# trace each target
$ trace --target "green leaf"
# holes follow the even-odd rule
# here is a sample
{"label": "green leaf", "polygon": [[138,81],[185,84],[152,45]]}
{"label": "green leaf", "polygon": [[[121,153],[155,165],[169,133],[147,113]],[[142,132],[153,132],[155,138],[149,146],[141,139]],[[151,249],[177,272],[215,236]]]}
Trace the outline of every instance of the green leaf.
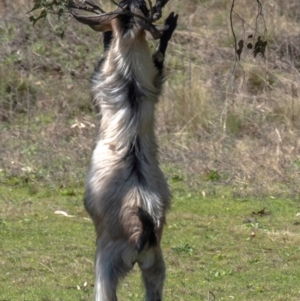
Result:
{"label": "green leaf", "polygon": [[31,23],[32,21],[34,27],[34,25],[35,25],[37,21],[41,19],[46,17],[47,15],[47,11],[43,9],[38,17],[30,16],[29,19]]}
{"label": "green leaf", "polygon": [[62,8],[59,8],[57,12],[58,18],[59,19],[62,17],[65,12],[66,11]]}
{"label": "green leaf", "polygon": [[59,36],[62,40],[64,37],[64,33],[66,32],[62,31],[59,35]]}
{"label": "green leaf", "polygon": [[29,11],[26,13],[30,13],[36,10],[41,8],[42,7],[41,2],[40,0],[35,0],[34,3],[35,1],[34,7]]}

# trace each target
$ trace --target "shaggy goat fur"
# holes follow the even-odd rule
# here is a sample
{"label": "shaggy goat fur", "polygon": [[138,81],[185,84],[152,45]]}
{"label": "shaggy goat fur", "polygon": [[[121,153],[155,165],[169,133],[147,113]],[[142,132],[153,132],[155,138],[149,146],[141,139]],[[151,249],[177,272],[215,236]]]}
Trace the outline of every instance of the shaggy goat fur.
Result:
{"label": "shaggy goat fur", "polygon": [[128,16],[121,16],[111,21],[112,33],[103,33],[107,36],[104,40],[105,52],[92,79],[92,92],[94,103],[101,113],[100,128],[87,176],[84,201],[86,209],[92,218],[96,229],[97,239],[97,248],[95,258],[95,292],[97,301],[117,301],[116,290],[118,282],[137,262],[141,270],[146,290],[146,301],[160,301],[162,297],[162,289],[165,276],[165,268],[160,247],[160,243],[166,212],[170,205],[170,193],[157,159],[157,148],[154,125],[154,113],[163,82],[163,60],[167,44],[177,24],[177,17],[172,12],[166,21],[170,28],[162,34],[157,51],[151,56],[144,30],[134,24]]}

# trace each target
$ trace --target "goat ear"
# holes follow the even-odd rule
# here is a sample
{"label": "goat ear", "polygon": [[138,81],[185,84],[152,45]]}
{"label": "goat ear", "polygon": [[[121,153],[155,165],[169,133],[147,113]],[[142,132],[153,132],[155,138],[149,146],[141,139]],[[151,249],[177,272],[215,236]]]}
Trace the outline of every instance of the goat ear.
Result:
{"label": "goat ear", "polygon": [[71,13],[76,20],[91,27],[93,30],[98,31],[104,32],[112,30],[111,21],[117,17],[118,17],[119,13],[118,12],[114,13],[106,14],[102,14],[95,16],[89,16],[79,15],[73,11],[71,11]]}

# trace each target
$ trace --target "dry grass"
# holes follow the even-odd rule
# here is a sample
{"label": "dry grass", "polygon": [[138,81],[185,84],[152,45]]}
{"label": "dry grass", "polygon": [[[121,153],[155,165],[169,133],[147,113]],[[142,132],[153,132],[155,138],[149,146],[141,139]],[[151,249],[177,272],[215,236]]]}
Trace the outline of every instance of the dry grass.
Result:
{"label": "dry grass", "polygon": [[[161,130],[165,133],[164,154],[168,154],[168,160],[175,162],[182,162],[186,173],[190,174],[197,185],[201,185],[204,176],[212,171],[217,171],[223,181],[234,186],[234,195],[289,194],[297,198],[299,183],[299,132],[300,126],[298,118],[299,106],[298,72],[299,62],[299,16],[289,11],[300,5],[295,2],[285,6],[279,1],[270,3],[265,2],[263,7],[266,23],[269,46],[266,59],[259,57],[254,59],[250,51],[242,53],[241,66],[234,67],[234,57],[231,33],[229,27],[229,13],[230,5],[214,1],[198,7],[195,11],[198,23],[192,25],[186,24],[187,32],[179,31],[174,39],[173,54],[181,64],[172,66],[173,70],[161,108],[159,120],[165,120]],[[244,1],[236,1],[235,11],[247,22],[243,26],[238,17],[233,19],[238,41],[253,32],[255,27],[255,7]],[[257,36],[264,33],[263,21],[259,19]],[[199,182],[194,180],[200,174]],[[172,57],[169,62],[175,62]]]}
{"label": "dry grass", "polygon": [[[173,173],[186,175],[187,182],[199,189],[209,180],[231,185],[234,196],[256,195],[287,195],[297,198],[299,194],[300,150],[299,130],[300,92],[298,87],[300,62],[300,26],[299,5],[297,1],[262,1],[269,45],[265,59],[259,56],[255,60],[250,51],[244,50],[240,64],[234,67],[234,50],[229,18],[231,1],[191,1],[187,3],[177,0],[172,0],[165,12],[172,10],[180,12],[180,22],[169,49],[166,63],[168,78],[157,114],[157,124],[162,162],[167,166],[174,166]],[[48,30],[56,31],[55,19],[39,24],[33,29],[24,13],[30,8],[30,1],[13,1],[1,1],[2,6],[6,3],[7,11],[0,22],[0,37],[3,41],[0,48],[0,75],[2,79],[0,85],[1,149],[1,169],[3,175],[8,176],[14,174],[62,185],[74,181],[82,182],[95,136],[96,118],[92,112],[88,94],[88,80],[92,72],[92,66],[101,52],[95,32],[71,22],[62,41]],[[254,1],[238,0],[234,10],[247,22],[243,23],[235,14],[234,27],[238,41],[254,31],[257,8]],[[259,19],[256,36],[265,34],[263,22]]]}

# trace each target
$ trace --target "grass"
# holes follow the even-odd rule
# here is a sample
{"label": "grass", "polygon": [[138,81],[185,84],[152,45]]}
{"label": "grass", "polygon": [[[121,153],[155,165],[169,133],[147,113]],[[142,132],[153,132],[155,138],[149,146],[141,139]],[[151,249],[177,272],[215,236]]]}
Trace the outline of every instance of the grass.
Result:
{"label": "grass", "polygon": [[[162,242],[167,269],[167,278],[164,291],[165,300],[210,300],[207,295],[210,290],[217,300],[299,300],[300,294],[298,284],[300,273],[296,263],[300,260],[299,237],[300,218],[295,215],[300,211],[299,203],[293,200],[273,197],[258,199],[233,198],[225,189],[214,185],[214,195],[204,191],[200,193],[187,188],[178,176],[169,179],[174,196],[172,210],[169,214]],[[30,181],[26,183],[17,180],[1,184],[0,239],[1,270],[0,281],[1,300],[28,300],[32,301],[49,300],[92,300],[93,284],[94,228],[82,206],[82,187],[74,186],[62,188],[46,187]],[[138,270],[136,269],[120,283],[118,294],[120,300],[141,300],[143,295]],[[54,214],[58,210],[63,210],[73,217]],[[256,214],[265,207],[262,215]]]}

